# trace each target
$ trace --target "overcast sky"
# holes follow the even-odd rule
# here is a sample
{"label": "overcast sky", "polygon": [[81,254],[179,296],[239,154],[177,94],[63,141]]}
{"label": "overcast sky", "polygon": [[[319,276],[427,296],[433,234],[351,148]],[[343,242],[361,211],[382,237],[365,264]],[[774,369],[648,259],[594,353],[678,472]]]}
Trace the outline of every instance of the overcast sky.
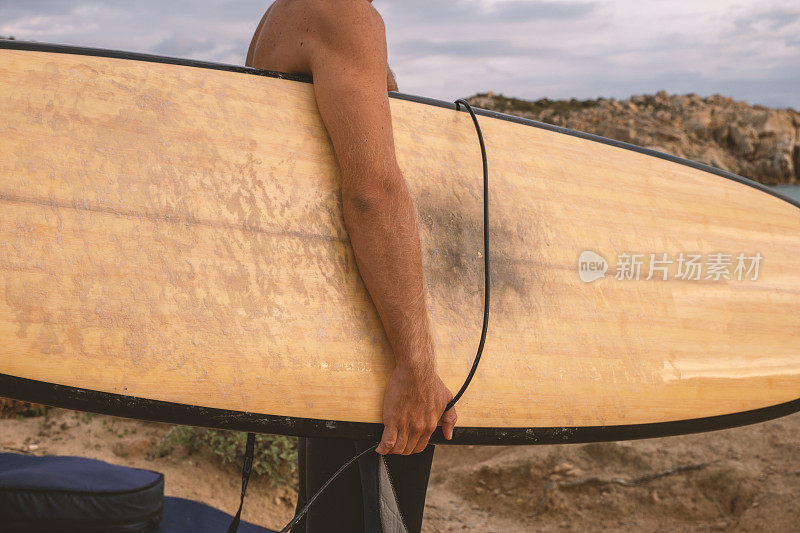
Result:
{"label": "overcast sky", "polygon": [[[715,0],[377,0],[373,3],[386,20],[390,64],[396,73],[401,91],[450,100],[488,90],[526,99],[620,97],[663,90],[673,93],[722,94],[752,103],[800,109],[800,2],[796,0],[727,1]],[[255,0],[0,0],[0,35],[47,42],[144,52],[242,65],[250,37],[269,2]]]}

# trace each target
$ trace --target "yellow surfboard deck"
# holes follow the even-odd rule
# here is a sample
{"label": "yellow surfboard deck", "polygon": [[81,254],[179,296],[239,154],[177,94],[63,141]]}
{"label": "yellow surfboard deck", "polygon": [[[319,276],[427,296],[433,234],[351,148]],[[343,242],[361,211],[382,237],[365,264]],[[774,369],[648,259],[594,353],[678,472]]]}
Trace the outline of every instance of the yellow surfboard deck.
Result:
{"label": "yellow surfboard deck", "polygon": [[[337,165],[315,105],[311,85],[256,70],[104,51],[4,42],[0,62],[0,395],[138,418],[301,435],[372,436],[380,433],[382,395],[394,358],[355,264],[341,214]],[[486,347],[476,376],[460,403],[456,442],[568,442],[642,437],[728,427],[800,410],[800,207],[752,182],[712,168],[621,143],[490,112],[480,112],[489,161],[492,306]],[[439,373],[455,393],[470,368],[480,334],[483,294],[481,157],[470,116],[446,103],[394,94],[391,102],[398,159],[418,209]]]}

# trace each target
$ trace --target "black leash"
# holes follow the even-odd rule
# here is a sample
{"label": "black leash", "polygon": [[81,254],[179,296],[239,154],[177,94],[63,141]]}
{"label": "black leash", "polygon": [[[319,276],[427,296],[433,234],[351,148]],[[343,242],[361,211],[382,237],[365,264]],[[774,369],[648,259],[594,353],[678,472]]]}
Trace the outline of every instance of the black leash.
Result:
{"label": "black leash", "polygon": [[488,166],[486,150],[482,132],[475,113],[470,104],[464,98],[455,101],[456,111],[462,105],[467,109],[473,121],[477,134],[481,150],[483,170],[483,204],[484,212],[483,225],[484,247],[484,309],[481,335],[475,358],[471,369],[460,389],[451,401],[446,405],[445,412],[454,406],[465,392],[473,378],[479,364],[484,347],[488,328],[490,297],[490,269],[489,246],[489,207],[488,184]]}
{"label": "black leash", "polygon": [[333,481],[351,465],[369,452],[375,450],[377,446],[370,446],[350,459],[337,470],[317,491],[308,501],[301,510],[297,512],[293,519],[279,532],[282,533],[289,533],[294,526],[305,516],[313,503],[327,488]]}
{"label": "black leash", "polygon": [[242,467],[242,484],[240,504],[236,514],[229,527],[227,533],[236,533],[240,522],[246,490],[251,473],[254,455],[255,437],[255,433],[248,433],[246,447],[245,455]]}
{"label": "black leash", "polygon": [[[481,150],[483,170],[484,214],[483,226],[484,248],[484,309],[481,335],[475,358],[469,374],[457,393],[447,405],[444,412],[452,408],[464,394],[475,374],[481,358],[485,343],[488,327],[490,296],[489,229],[488,165],[485,145],[481,129],[475,113],[470,104],[464,99],[460,99],[455,102],[456,111],[460,110],[460,106],[464,106],[469,113],[475,126]],[[371,446],[360,452],[345,463],[322,485],[287,525],[279,533],[289,533],[294,526],[305,516],[313,503],[328,487],[341,474],[354,463],[371,451],[377,448],[377,442],[375,446]],[[254,450],[255,437],[254,433],[249,433],[244,461],[242,469],[242,489],[240,505],[227,533],[236,533],[240,520],[247,484],[251,473]]]}

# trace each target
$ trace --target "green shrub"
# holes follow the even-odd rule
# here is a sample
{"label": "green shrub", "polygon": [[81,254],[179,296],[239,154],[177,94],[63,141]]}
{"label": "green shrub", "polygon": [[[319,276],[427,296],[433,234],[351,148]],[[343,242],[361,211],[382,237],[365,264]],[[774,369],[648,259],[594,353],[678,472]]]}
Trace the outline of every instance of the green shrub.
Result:
{"label": "green shrub", "polygon": [[28,403],[10,399],[0,398],[0,418],[16,418],[42,416],[48,408],[44,405]]}
{"label": "green shrub", "polygon": [[[206,447],[225,464],[241,465],[246,445],[246,433],[182,426],[174,426],[162,439],[153,454],[157,457],[165,456],[177,446],[181,446],[191,455]],[[253,466],[253,472],[257,475],[266,475],[275,486],[292,482],[297,468],[297,438],[278,435],[257,434]]]}

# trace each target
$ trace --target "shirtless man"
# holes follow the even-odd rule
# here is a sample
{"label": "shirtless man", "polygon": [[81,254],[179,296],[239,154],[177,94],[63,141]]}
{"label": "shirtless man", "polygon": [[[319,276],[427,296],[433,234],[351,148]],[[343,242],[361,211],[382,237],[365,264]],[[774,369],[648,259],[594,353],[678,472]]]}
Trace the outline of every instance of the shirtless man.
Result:
{"label": "shirtless man", "polygon": [[[368,455],[334,484],[312,507],[305,522],[295,532],[419,531],[433,452],[428,440],[439,423],[446,438],[450,440],[457,417],[454,408],[441,415],[452,395],[436,373],[434,350],[426,305],[419,235],[414,205],[396,160],[387,90],[398,90],[388,65],[384,23],[369,0],[277,0],[265,13],[252,40],[246,64],[257,68],[312,76],[318,109],[331,139],[342,176],[341,188],[343,215],[360,273],[377,309],[395,357],[395,367],[385,392],[383,411],[384,432],[376,454]],[[367,444],[327,439],[301,439],[299,449],[300,481],[299,505],[310,496],[339,466]]]}

